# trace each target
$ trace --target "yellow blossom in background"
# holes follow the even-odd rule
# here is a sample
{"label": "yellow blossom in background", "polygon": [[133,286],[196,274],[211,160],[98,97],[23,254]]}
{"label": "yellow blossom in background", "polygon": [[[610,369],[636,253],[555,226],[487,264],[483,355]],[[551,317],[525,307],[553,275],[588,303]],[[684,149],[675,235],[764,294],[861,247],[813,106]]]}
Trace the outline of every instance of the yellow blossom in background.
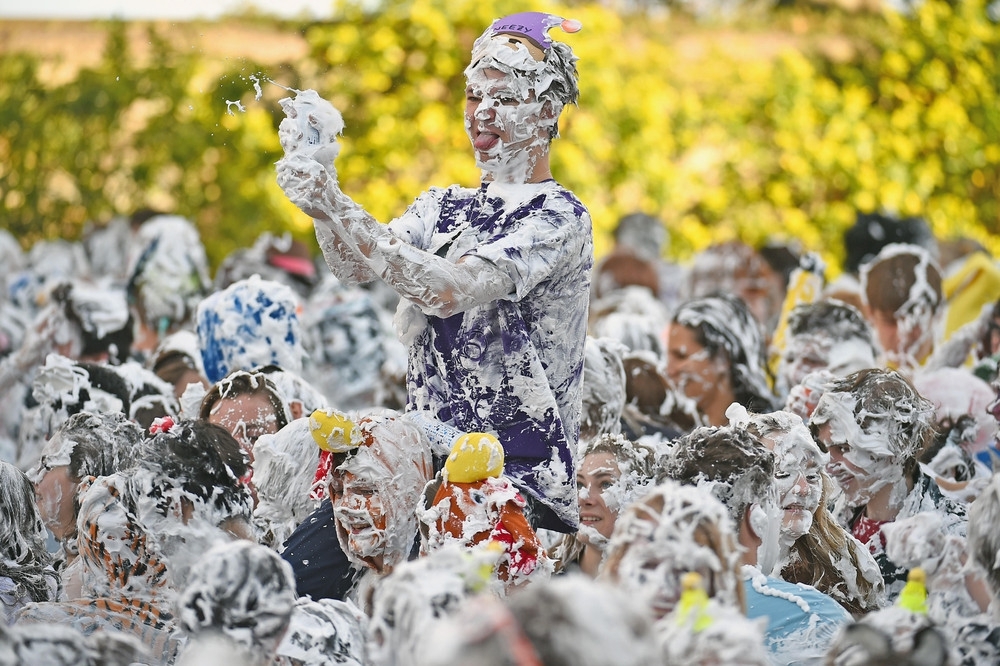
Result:
{"label": "yellow blossom in background", "polygon": [[[205,236],[213,262],[267,230],[312,239],[311,221],[289,204],[274,182],[280,97],[294,93],[265,84],[263,99],[256,100],[249,76],[262,74],[294,89],[314,88],[343,111],[346,126],[336,167],[342,188],[384,222],[398,215],[430,185],[476,184],[479,178],[462,122],[464,74],[472,42],[491,20],[513,11],[543,10],[582,21],[583,31],[569,36],[554,28],[552,38],[570,43],[579,57],[580,107],[565,109],[553,150],[553,173],[592,210],[597,254],[606,251],[619,216],[639,210],[658,216],[671,233],[670,256],[681,261],[712,243],[737,238],[756,244],[786,240],[820,252],[836,274],[842,236],[859,210],[924,216],[940,238],[967,234],[1000,255],[1000,28],[986,19],[982,0],[959,3],[925,0],[910,15],[815,12],[797,7],[763,18],[751,15],[725,22],[656,13],[614,11],[602,3],[573,4],[527,0],[515,8],[498,0],[387,0],[378,6],[354,0],[336,0],[333,21],[297,26],[308,44],[307,53],[268,71],[252,62],[217,62],[172,46],[151,31],[149,65],[134,65],[121,25],[110,25],[106,58],[72,82],[44,88],[39,66],[23,56],[0,55],[0,214],[25,243],[44,237],[78,237],[85,223],[156,204],[193,218]],[[227,113],[226,101],[239,101],[246,110]]]}

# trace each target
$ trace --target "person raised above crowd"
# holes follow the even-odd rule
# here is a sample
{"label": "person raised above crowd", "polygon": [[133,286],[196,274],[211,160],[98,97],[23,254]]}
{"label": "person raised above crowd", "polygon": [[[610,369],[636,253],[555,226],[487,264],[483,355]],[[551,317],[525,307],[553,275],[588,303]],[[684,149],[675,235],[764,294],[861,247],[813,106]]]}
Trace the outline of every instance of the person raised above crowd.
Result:
{"label": "person raised above crowd", "polygon": [[[552,40],[547,32],[556,25],[575,32],[580,24],[547,14],[528,12],[495,20],[475,42],[466,75],[465,124],[482,177],[478,189],[456,186],[426,191],[398,218],[385,227],[339,189],[332,161],[339,149],[332,141],[342,125],[338,113],[315,96],[298,95],[286,103],[286,117],[279,132],[286,155],[278,164],[278,181],[289,198],[315,220],[316,233],[329,267],[342,280],[351,284],[381,278],[403,298],[396,316],[397,332],[409,348],[408,410],[420,410],[461,432],[495,432],[505,448],[508,473],[525,493],[533,525],[566,532],[575,529],[578,521],[572,478],[574,445],[580,424],[580,395],[592,258],[591,220],[584,204],[552,178],[550,154],[563,108],[578,98],[576,58],[568,44]],[[320,135],[320,151],[310,155],[302,124]]]}

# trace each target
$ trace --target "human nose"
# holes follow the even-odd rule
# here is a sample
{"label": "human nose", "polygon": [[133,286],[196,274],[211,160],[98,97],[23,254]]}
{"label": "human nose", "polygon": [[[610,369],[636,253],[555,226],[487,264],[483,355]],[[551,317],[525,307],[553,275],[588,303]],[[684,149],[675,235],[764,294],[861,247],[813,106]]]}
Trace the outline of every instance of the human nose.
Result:
{"label": "human nose", "polygon": [[807,495],[809,491],[809,485],[805,476],[805,474],[800,472],[793,486],[793,490],[796,494],[803,495]]}
{"label": "human nose", "polygon": [[357,494],[350,492],[344,492],[339,498],[339,503],[342,509],[354,512],[362,510],[364,507],[364,498]]}
{"label": "human nose", "polygon": [[499,101],[493,99],[488,96],[484,96],[476,108],[474,115],[477,120],[490,120],[499,104]]}

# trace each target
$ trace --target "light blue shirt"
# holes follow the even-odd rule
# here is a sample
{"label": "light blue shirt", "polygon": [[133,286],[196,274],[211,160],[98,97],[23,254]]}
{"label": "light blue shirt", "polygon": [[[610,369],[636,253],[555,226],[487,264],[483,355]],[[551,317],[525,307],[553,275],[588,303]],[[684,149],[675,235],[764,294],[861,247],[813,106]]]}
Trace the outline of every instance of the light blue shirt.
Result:
{"label": "light blue shirt", "polygon": [[754,567],[743,566],[744,582],[747,605],[747,616],[751,619],[764,618],[767,623],[765,634],[765,645],[774,664],[783,666],[815,664],[823,664],[831,644],[841,627],[854,621],[851,615],[831,597],[808,585],[790,583],[764,574]]}

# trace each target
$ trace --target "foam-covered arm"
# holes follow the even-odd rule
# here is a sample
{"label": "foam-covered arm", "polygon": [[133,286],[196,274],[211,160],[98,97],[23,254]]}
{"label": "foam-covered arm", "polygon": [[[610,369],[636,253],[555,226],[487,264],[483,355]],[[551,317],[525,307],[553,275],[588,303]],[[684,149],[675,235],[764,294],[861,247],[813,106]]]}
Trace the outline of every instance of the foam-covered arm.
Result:
{"label": "foam-covered arm", "polygon": [[465,311],[476,305],[511,296],[516,291],[513,281],[506,272],[487,260],[474,256],[467,256],[455,263],[409,244],[375,219],[334,185],[326,190],[329,195],[329,229],[337,241],[338,260],[360,259],[374,274],[379,276],[402,297],[417,305],[425,314],[444,317]]}
{"label": "foam-covered arm", "polygon": [[344,130],[343,118],[338,110],[312,90],[296,91],[296,95],[279,101],[286,117],[280,122],[278,136],[285,155],[276,163],[277,181],[291,202],[313,218],[317,239],[330,269],[342,281],[351,284],[370,281],[376,277],[359,257],[334,233],[331,224],[337,215],[333,205],[333,191],[340,192],[334,163],[340,148],[336,137]]}
{"label": "foam-covered arm", "polygon": [[352,285],[370,282],[378,277],[369,267],[364,257],[357,252],[349,242],[345,242],[342,237],[335,232],[328,220],[320,219],[314,219],[314,227],[317,240],[325,261],[331,272],[347,285]]}
{"label": "foam-covered arm", "polygon": [[327,264],[337,277],[348,284],[364,283],[379,276],[402,297],[417,305],[426,314],[445,318],[475,306],[514,294],[514,283],[504,271],[490,262],[474,256],[464,258],[455,263],[429,252],[421,250],[399,238],[342,191],[324,167],[309,157],[293,153],[278,162],[278,182],[292,202],[314,219],[317,238]]}
{"label": "foam-covered arm", "polygon": [[411,422],[422,430],[430,443],[432,453],[442,460],[448,456],[456,439],[465,433],[461,430],[442,422],[426,411],[415,410],[406,413],[403,417]]}
{"label": "foam-covered arm", "polygon": [[276,163],[278,183],[291,201],[313,219],[318,240],[328,266],[339,279],[348,283],[366,282],[380,276],[402,297],[417,305],[425,314],[447,317],[477,305],[514,294],[514,283],[506,272],[487,260],[469,256],[455,263],[405,242],[380,223],[340,189],[333,164],[338,150],[334,137],[343,126],[338,111],[310,90],[283,101],[286,116],[279,129],[279,138],[286,154]]}

